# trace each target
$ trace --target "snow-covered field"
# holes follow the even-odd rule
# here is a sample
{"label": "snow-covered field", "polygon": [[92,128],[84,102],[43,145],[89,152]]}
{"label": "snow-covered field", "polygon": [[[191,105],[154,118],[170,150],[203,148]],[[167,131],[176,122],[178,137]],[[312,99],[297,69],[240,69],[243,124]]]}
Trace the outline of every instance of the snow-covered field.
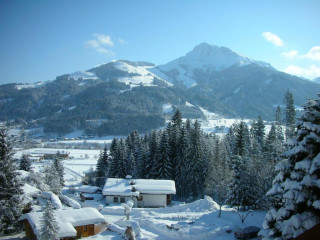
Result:
{"label": "snow-covered field", "polygon": [[[237,212],[230,208],[222,207],[222,215],[218,219],[219,207],[209,196],[188,204],[176,202],[171,206],[164,208],[133,208],[130,216],[130,220],[126,222],[124,215],[124,209],[118,205],[106,206],[101,211],[110,225],[110,229],[123,236],[127,226],[132,226],[139,239],[175,240],[183,239],[208,240],[206,239],[225,240],[234,239],[234,230],[242,227],[254,225],[261,228],[265,212],[254,212],[247,217],[245,223],[241,223],[240,219]],[[106,232],[100,236],[92,237],[88,239],[103,239],[110,232]],[[232,233],[227,233],[226,230],[232,230]]]}
{"label": "snow-covered field", "polygon": [[[124,210],[120,205],[115,205],[105,206],[105,200],[101,194],[94,194],[94,200],[88,200],[81,203],[78,193],[72,194],[68,196],[79,202],[82,207],[93,207],[98,208],[103,205],[101,212],[108,223],[111,231],[106,231],[98,235],[87,238],[86,239],[98,240],[102,239],[113,240],[123,239],[124,233],[127,226],[132,226],[134,231],[137,235],[137,239],[155,239],[159,240],[188,239],[208,239],[223,240],[234,239],[233,231],[240,227],[253,225],[261,227],[266,212],[253,212],[253,214],[249,214],[244,224],[241,223],[238,213],[231,208],[223,207],[221,218],[218,218],[219,206],[209,197],[189,203],[173,202],[172,206],[164,208],[133,208],[130,217],[130,221],[125,221]],[[98,150],[63,149],[41,148],[35,148],[27,150],[19,150],[15,153],[15,157],[19,157],[24,153],[36,154],[37,153],[56,153],[57,151],[64,152],[69,151],[71,159],[63,161],[65,172],[66,187],[64,192],[68,193],[69,186],[80,186],[82,177],[87,170],[95,167],[100,151]],[[51,161],[49,160],[33,163],[34,170],[39,171]],[[226,230],[233,230],[227,234]],[[11,239],[20,239],[18,235],[16,238]]]}
{"label": "snow-covered field", "polygon": [[[58,152],[65,153],[69,153],[69,159],[63,161],[64,166],[65,170],[65,176],[66,184],[69,185],[79,184],[81,182],[81,178],[83,177],[85,172],[91,168],[95,169],[97,161],[99,157],[100,151],[98,150],[69,149],[39,148],[34,148],[32,149],[24,150],[20,150],[16,151],[14,157],[19,159],[23,153],[32,154],[30,155],[53,154]],[[32,166],[34,167],[35,171],[41,171],[41,169],[51,161],[49,160],[43,160],[38,162],[34,162]]]}

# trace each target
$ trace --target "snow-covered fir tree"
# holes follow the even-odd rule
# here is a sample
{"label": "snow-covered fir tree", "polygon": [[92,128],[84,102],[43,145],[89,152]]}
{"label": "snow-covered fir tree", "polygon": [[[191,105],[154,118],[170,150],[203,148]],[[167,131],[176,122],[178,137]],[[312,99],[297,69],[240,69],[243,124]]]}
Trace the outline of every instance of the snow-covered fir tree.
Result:
{"label": "snow-covered fir tree", "polygon": [[96,171],[96,183],[95,181],[96,186],[102,187],[105,183],[107,178],[108,178],[110,167],[110,159],[107,146],[105,146],[103,150],[101,152],[99,158],[97,162]]}
{"label": "snow-covered fir tree", "polygon": [[47,203],[42,216],[41,219],[41,225],[40,236],[40,240],[56,240],[60,239],[58,234],[59,230],[59,226],[57,221],[56,221],[54,213],[54,209],[50,201],[47,201]]}
{"label": "snow-covered fir tree", "polygon": [[55,167],[54,164],[50,165],[49,165],[44,168],[44,176],[45,174],[44,180],[45,184],[47,184],[52,192],[56,194],[61,194],[61,191],[63,186],[61,185],[60,176],[59,172],[58,172],[56,167]]}
{"label": "snow-covered fir tree", "polygon": [[22,170],[30,172],[32,169],[32,163],[30,159],[28,154],[24,153],[25,154],[22,154],[20,161],[19,169]]}
{"label": "snow-covered fir tree", "polygon": [[221,215],[221,210],[222,204],[224,204],[227,198],[228,189],[227,187],[230,182],[231,178],[231,172],[228,165],[228,156],[225,143],[218,137],[214,136],[211,146],[212,148],[212,152],[210,155],[210,159],[208,165],[208,173],[206,177],[205,184],[205,190],[206,194],[210,196],[218,203],[220,207],[220,211],[218,217],[222,216]]}
{"label": "snow-covered fir tree", "polygon": [[275,197],[274,206],[267,214],[263,226],[268,231],[264,239],[289,239],[294,238],[318,223],[320,223],[320,158],[320,99],[315,100],[310,100],[304,107],[304,112],[297,125],[297,136],[291,149],[284,154],[285,159],[276,165],[276,169],[278,173],[274,180],[274,182],[269,194]]}
{"label": "snow-covered fir tree", "polygon": [[60,182],[60,186],[62,187],[65,186],[64,173],[64,167],[61,159],[59,158],[55,158],[53,163],[53,167],[54,167],[59,177]]}
{"label": "snow-covered fir tree", "polygon": [[17,169],[12,156],[13,154],[10,142],[8,141],[6,129],[2,127],[0,129],[0,187],[0,234],[6,234],[15,230],[17,226],[17,220],[21,214],[21,196],[23,192],[21,188],[22,184],[19,179],[18,175],[19,175],[16,171]]}

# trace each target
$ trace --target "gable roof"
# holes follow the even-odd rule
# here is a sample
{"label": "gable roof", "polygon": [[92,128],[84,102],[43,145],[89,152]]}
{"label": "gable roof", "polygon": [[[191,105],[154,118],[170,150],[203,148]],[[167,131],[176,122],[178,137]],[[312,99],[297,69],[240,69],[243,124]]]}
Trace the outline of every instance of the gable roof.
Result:
{"label": "gable roof", "polygon": [[[138,196],[141,194],[176,194],[175,182],[171,180],[165,180],[143,179],[132,179],[112,178],[108,178],[105,184],[103,191],[103,195],[109,195],[132,196]],[[131,191],[134,187],[135,191]]]}
{"label": "gable roof", "polygon": [[[74,227],[86,225],[102,223],[106,222],[105,218],[100,213],[97,209],[93,208],[82,208],[80,209],[75,209],[55,211],[54,212],[56,220],[59,226],[59,231],[58,233],[60,238],[67,237],[72,237],[77,235],[77,231]],[[40,239],[41,229],[41,219],[44,212],[34,212],[26,214],[25,213],[25,217],[29,222],[34,232],[38,239]]]}

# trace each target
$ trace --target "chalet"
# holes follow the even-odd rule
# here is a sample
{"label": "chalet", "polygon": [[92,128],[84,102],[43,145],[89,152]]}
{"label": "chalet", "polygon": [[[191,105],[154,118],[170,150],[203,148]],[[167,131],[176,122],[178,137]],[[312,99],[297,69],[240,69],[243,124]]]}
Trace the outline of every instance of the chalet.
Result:
{"label": "chalet", "polygon": [[[83,208],[77,209],[55,211],[55,216],[57,221],[59,225],[59,238],[63,240],[70,240],[77,239],[94,235],[100,233],[106,226],[106,222],[105,218],[101,215],[97,209],[93,208]],[[41,233],[41,219],[44,212],[32,212],[24,215],[19,219],[25,221],[25,229],[26,235],[29,240],[39,240]]]}
{"label": "chalet", "polygon": [[106,199],[106,204],[117,203],[124,203],[131,199],[134,201],[134,207],[165,207],[171,203],[171,195],[176,193],[175,182],[171,180],[164,180],[142,179],[132,179],[112,178],[108,178],[105,184],[104,188],[102,192]]}

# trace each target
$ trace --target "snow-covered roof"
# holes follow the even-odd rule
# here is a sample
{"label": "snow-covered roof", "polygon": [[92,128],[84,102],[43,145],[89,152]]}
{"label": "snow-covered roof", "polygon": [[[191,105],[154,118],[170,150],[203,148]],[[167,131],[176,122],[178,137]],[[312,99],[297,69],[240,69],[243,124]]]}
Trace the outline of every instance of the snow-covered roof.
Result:
{"label": "snow-covered roof", "polygon": [[[112,178],[108,178],[105,184],[103,191],[103,195],[109,195],[132,196],[139,196],[140,193],[145,194],[176,194],[175,182],[171,180],[164,180],[142,179],[132,179]],[[135,191],[131,191],[134,187]]]}
{"label": "snow-covered roof", "polygon": [[[105,218],[100,213],[97,209],[93,208],[80,208],[82,209],[77,209],[54,211],[56,220],[59,226],[59,231],[58,233],[60,238],[67,237],[72,237],[77,235],[77,231],[74,227],[86,225],[102,223],[106,222]],[[32,212],[34,213],[29,213],[24,216],[29,222],[32,228],[38,239],[39,239],[41,231],[41,218],[44,212]]]}
{"label": "snow-covered roof", "polygon": [[99,190],[101,190],[101,188],[95,186],[85,185],[81,185],[83,186],[79,187],[78,191],[85,193],[94,193],[98,191]]}

